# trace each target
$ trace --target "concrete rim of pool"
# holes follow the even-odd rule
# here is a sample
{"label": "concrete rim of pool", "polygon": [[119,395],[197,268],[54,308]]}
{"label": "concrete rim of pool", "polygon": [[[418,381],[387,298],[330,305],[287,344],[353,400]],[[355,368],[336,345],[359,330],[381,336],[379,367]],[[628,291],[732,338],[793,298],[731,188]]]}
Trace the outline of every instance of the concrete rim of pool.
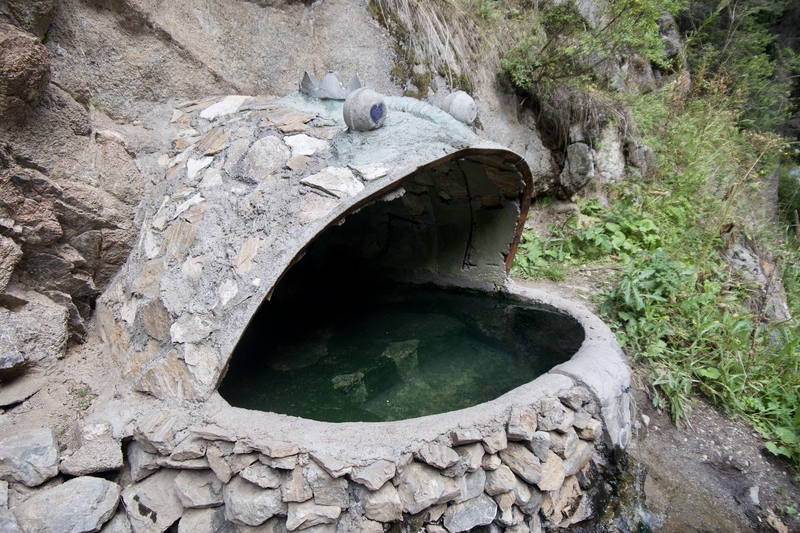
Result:
{"label": "concrete rim of pool", "polygon": [[[428,441],[452,445],[454,432],[474,429],[485,436],[506,428],[515,408],[537,405],[575,389],[584,390],[598,407],[607,445],[625,449],[630,435],[629,372],[624,355],[608,327],[583,306],[551,294],[519,286],[507,277],[535,186],[524,158],[481,138],[441,110],[410,98],[387,98],[388,115],[383,128],[370,132],[345,132],[339,102],[314,100],[297,94],[281,99],[236,96],[181,108],[200,138],[169,162],[165,179],[141,205],[141,241],[114,282],[97,303],[100,334],[133,387],[191,413],[190,432],[264,450],[278,442],[305,453],[327,454],[350,466],[380,459],[396,461]],[[317,237],[359,211],[382,204],[402,206],[412,219],[434,214],[425,228],[428,246],[413,265],[395,270],[397,279],[504,291],[514,298],[552,308],[575,318],[586,330],[586,339],[574,357],[542,376],[491,401],[467,409],[398,422],[327,423],[231,407],[216,391],[237,342],[256,310]],[[206,156],[204,141],[223,132],[228,136],[223,148]],[[459,239],[447,233],[448,220],[464,220]],[[421,235],[412,231],[401,236],[402,245]]]}

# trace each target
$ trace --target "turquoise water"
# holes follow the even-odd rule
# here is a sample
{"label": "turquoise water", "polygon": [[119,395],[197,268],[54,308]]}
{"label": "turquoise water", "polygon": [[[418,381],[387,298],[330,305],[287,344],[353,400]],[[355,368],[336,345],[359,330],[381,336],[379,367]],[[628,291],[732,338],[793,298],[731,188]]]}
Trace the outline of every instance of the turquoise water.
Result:
{"label": "turquoise water", "polygon": [[412,418],[469,407],[495,398],[533,379],[575,354],[585,335],[575,320],[556,313],[525,306],[516,301],[476,291],[447,289],[431,286],[392,285],[375,288],[326,302],[289,303],[266,302],[254,319],[233,354],[230,367],[219,391],[234,406],[332,422],[359,421],[386,421]]}

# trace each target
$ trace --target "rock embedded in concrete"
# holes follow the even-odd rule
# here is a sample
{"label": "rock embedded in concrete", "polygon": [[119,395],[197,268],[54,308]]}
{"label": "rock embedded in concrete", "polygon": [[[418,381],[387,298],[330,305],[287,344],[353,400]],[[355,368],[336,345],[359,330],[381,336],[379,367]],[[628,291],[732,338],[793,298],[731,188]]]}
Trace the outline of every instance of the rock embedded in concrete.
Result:
{"label": "rock embedded in concrete", "polygon": [[80,447],[70,455],[63,458],[60,465],[60,470],[65,473],[76,476],[99,472],[106,472],[120,469],[123,465],[123,456],[120,442],[113,437],[111,425],[97,423],[82,425],[79,434]]}
{"label": "rock embedded in concrete", "polygon": [[483,437],[482,442],[485,450],[487,454],[494,454],[506,448],[508,443],[506,432],[502,428],[491,432]]}
{"label": "rock embedded in concrete", "polygon": [[276,458],[269,457],[263,454],[259,454],[259,461],[273,468],[284,470],[292,470],[298,465],[298,455],[291,455],[286,457]]}
{"label": "rock embedded in concrete", "polygon": [[396,472],[396,466],[394,462],[384,460],[380,460],[363,467],[354,467],[350,474],[350,479],[365,486],[372,491],[377,491],[388,481],[394,477]]}
{"label": "rock embedded in concrete", "polygon": [[314,495],[313,491],[304,474],[302,467],[298,466],[285,476],[280,488],[283,502],[295,502],[299,503],[311,499]]}
{"label": "rock embedded in concrete", "polygon": [[436,470],[429,466],[413,462],[401,470],[397,478],[398,483],[397,487],[403,506],[404,512],[415,514],[438,503],[445,490],[444,479]]}
{"label": "rock embedded in concrete", "polygon": [[507,449],[500,452],[500,458],[514,473],[530,484],[537,484],[541,479],[541,463],[537,457],[529,450],[521,444],[515,443],[510,443]]}
{"label": "rock embedded in concrete", "polygon": [[442,470],[454,465],[459,461],[460,457],[452,448],[435,442],[425,444],[418,450],[414,452],[414,457],[418,460],[426,463],[438,469]]}
{"label": "rock embedded in concrete", "polygon": [[175,480],[180,472],[173,470],[160,470],[142,481],[129,486],[122,491],[122,499],[134,533],[162,533],[181,517],[184,509],[175,489]]}
{"label": "rock embedded in concrete", "polygon": [[569,428],[566,432],[562,433],[556,432],[551,432],[551,450],[557,453],[560,457],[565,458],[573,454],[578,444],[579,439],[577,434],[573,428]]}
{"label": "rock embedded in concrete", "polygon": [[296,135],[288,136],[284,137],[283,141],[291,148],[292,156],[311,156],[318,152],[326,150],[330,148],[330,143],[321,139],[317,139],[301,133]]}
{"label": "rock embedded in concrete", "polygon": [[107,522],[103,526],[100,530],[100,533],[131,533],[132,530],[130,522],[124,510],[124,506],[119,506],[118,504],[117,510],[113,517]]}
{"label": "rock embedded in concrete", "polygon": [[281,485],[281,478],[280,474],[277,470],[258,462],[249,465],[240,471],[239,475],[246,480],[262,488],[279,488]]}
{"label": "rock embedded in concrete", "polygon": [[36,492],[26,500],[14,507],[14,514],[21,530],[27,532],[78,533],[96,531],[113,516],[120,498],[120,487],[115,483],[99,478],[86,476],[71,479],[56,487]]}
{"label": "rock embedded in concrete", "polygon": [[458,533],[464,531],[468,531],[475,527],[489,524],[495,519],[497,512],[497,505],[495,501],[484,493],[481,496],[465,502],[454,504],[448,507],[444,514],[443,523],[445,527],[451,533]]}
{"label": "rock embedded in concrete", "polygon": [[356,195],[364,189],[364,185],[354,176],[351,170],[345,167],[328,167],[317,173],[309,176],[301,180],[300,183],[320,190],[339,198]]}
{"label": "rock embedded in concrete", "polygon": [[[258,453],[238,453],[234,446],[234,453],[226,457],[225,459],[231,467],[232,472],[238,474],[258,460]],[[261,487],[264,488],[276,488],[274,487]]]}
{"label": "rock embedded in concrete", "polygon": [[564,406],[559,400],[552,398],[545,398],[541,403],[538,415],[538,429],[544,431],[558,431],[563,433],[571,427],[574,417],[574,412],[570,409]]}
{"label": "rock embedded in concrete", "polygon": [[461,477],[456,479],[460,487],[461,495],[454,501],[457,503],[472,499],[480,495],[484,490],[487,478],[487,474],[483,469],[479,469],[474,472],[468,473]]}
{"label": "rock embedded in concrete", "polygon": [[491,496],[499,494],[511,492],[515,486],[515,478],[514,474],[508,466],[504,465],[500,465],[497,469],[486,473],[485,492]]}
{"label": "rock embedded in concrete", "polygon": [[508,440],[515,441],[530,441],[537,429],[537,415],[534,409],[530,406],[522,407],[515,406],[512,410],[507,429]]}
{"label": "rock embedded in concrete", "polygon": [[287,510],[287,504],[282,501],[280,491],[276,489],[263,489],[236,476],[223,488],[223,496],[226,512],[226,518],[234,523],[254,526],[258,526],[274,515],[284,515]]}
{"label": "rock embedded in concrete", "polygon": [[19,526],[14,515],[8,508],[4,508],[0,507],[0,532],[5,533],[23,533]]}
{"label": "rock embedded in concrete", "polygon": [[220,507],[201,509],[188,509],[181,518],[178,524],[178,533],[240,533],[236,525],[226,520],[224,507]]}
{"label": "rock embedded in concrete", "polygon": [[298,529],[304,530],[317,525],[333,523],[338,519],[341,513],[341,508],[337,506],[329,506],[317,504],[311,501],[300,503],[292,503],[288,504],[288,509],[286,527],[291,531]]}
{"label": "rock embedded in concrete", "polygon": [[166,410],[158,410],[151,413],[141,420],[134,431],[134,436],[143,449],[149,453],[157,453],[168,457],[176,446],[175,437],[177,433],[186,428],[185,418],[182,414]]}
{"label": "rock embedded in concrete", "polygon": [[598,420],[592,417],[587,423],[586,428],[578,430],[577,432],[580,438],[586,440],[595,440],[599,438],[602,434],[602,423]]}
{"label": "rock embedded in concrete", "polygon": [[352,470],[352,466],[328,454],[320,452],[312,452],[308,455],[331,476],[335,478],[338,478],[350,473]]}
{"label": "rock embedded in concrete", "polygon": [[234,474],[229,464],[225,459],[225,454],[219,449],[218,444],[209,446],[207,447],[206,456],[210,468],[223,483],[228,483]]}
{"label": "rock embedded in concrete", "polygon": [[513,491],[515,499],[515,504],[521,507],[525,507],[531,500],[531,488],[523,481],[515,476],[515,486]]}
{"label": "rock embedded in concrete", "polygon": [[461,488],[461,484],[456,479],[448,477],[443,477],[444,489],[439,499],[438,498],[437,504],[445,503],[459,499],[462,495]]}
{"label": "rock embedded in concrete", "polygon": [[43,428],[4,438],[0,442],[0,478],[9,481],[17,481],[29,487],[35,487],[58,474],[59,456],[58,443],[52,430],[48,428]]}
{"label": "rock embedded in concrete", "polygon": [[145,451],[138,442],[134,441],[128,445],[127,454],[128,461],[130,465],[130,470],[132,481],[137,482],[152,474],[160,468],[158,464],[158,456]]}
{"label": "rock embedded in concrete", "polygon": [[179,473],[175,479],[175,490],[178,498],[184,507],[189,508],[200,508],[213,507],[223,504],[222,487],[222,483],[212,471],[207,470],[197,471],[184,470]]}
{"label": "rock embedded in concrete", "polygon": [[239,178],[248,183],[258,183],[264,180],[286,165],[291,156],[290,150],[279,137],[271,136],[266,136],[256,141],[249,149],[243,160],[242,164],[243,170]]}
{"label": "rock embedded in concrete", "polygon": [[546,431],[536,431],[531,440],[527,445],[540,461],[546,461],[548,456],[548,451],[551,446],[551,434]]}
{"label": "rock embedded in concrete", "polygon": [[390,522],[402,520],[403,504],[396,488],[390,483],[385,483],[379,490],[372,492],[367,492],[362,498],[365,514],[369,519],[381,522]]}
{"label": "rock embedded in concrete", "polygon": [[548,453],[548,457],[547,461],[541,464],[541,479],[536,484],[541,491],[552,491],[557,490],[563,485],[565,477],[565,470],[563,460],[556,454],[551,449]]}
{"label": "rock embedded in concrete", "polygon": [[212,121],[219,118],[237,113],[242,106],[251,98],[250,96],[236,95],[230,95],[213,104],[206,108],[200,113],[200,117]]}
{"label": "rock embedded in concrete", "polygon": [[495,470],[502,464],[502,460],[500,459],[499,455],[495,454],[486,454],[482,459],[481,466],[484,470],[489,471]]}
{"label": "rock embedded in concrete", "polygon": [[331,506],[337,506],[345,509],[349,505],[348,486],[346,479],[342,478],[334,478],[326,471],[314,461],[310,461],[304,470],[305,477],[313,491],[315,502],[320,505]]}
{"label": "rock embedded in concrete", "polygon": [[464,465],[466,472],[474,472],[481,468],[481,466],[485,452],[483,446],[479,443],[474,443],[472,444],[460,446],[453,449],[460,456],[460,462]]}
{"label": "rock embedded in concrete", "polygon": [[563,463],[565,474],[567,476],[575,475],[580,471],[588,464],[592,457],[594,452],[594,447],[584,440],[580,440],[577,445],[574,452],[565,459]]}
{"label": "rock embedded in concrete", "polygon": [[254,448],[259,450],[263,454],[272,458],[283,458],[296,455],[299,453],[299,449],[297,445],[293,443],[289,443],[281,441],[262,441],[254,445]]}
{"label": "rock embedded in concrete", "polygon": [[453,430],[450,435],[454,445],[470,444],[480,442],[483,438],[479,430],[475,428],[459,429]]}
{"label": "rock embedded in concrete", "polygon": [[0,508],[8,508],[8,482],[4,480],[0,480]]}
{"label": "rock embedded in concrete", "polygon": [[179,443],[174,449],[170,456],[171,459],[178,461],[183,461],[193,459],[198,459],[205,456],[207,445],[207,440],[198,437],[190,436]]}

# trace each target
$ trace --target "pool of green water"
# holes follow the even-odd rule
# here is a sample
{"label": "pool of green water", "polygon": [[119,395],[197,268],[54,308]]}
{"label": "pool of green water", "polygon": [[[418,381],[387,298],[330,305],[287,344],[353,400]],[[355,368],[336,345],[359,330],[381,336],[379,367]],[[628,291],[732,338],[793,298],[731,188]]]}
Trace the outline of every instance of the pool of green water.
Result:
{"label": "pool of green water", "polygon": [[359,294],[341,295],[334,301],[274,303],[267,301],[253,319],[232,356],[230,368],[218,391],[234,406],[332,422],[401,420],[466,408],[491,400],[541,375],[554,366],[569,359],[578,350],[585,336],[582,327],[572,318],[493,294],[431,286],[396,285],[365,290]]}

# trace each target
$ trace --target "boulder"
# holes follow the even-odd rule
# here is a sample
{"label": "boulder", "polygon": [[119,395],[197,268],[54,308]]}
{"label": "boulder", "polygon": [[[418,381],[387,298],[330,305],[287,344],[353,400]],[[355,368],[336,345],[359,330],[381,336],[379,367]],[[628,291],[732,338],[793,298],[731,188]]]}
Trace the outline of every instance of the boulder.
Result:
{"label": "boulder", "polygon": [[175,490],[179,500],[185,508],[204,508],[218,506],[223,504],[222,487],[222,483],[212,471],[208,470],[193,471],[189,470],[183,470],[175,477]]}
{"label": "boulder", "polygon": [[27,363],[35,363],[62,358],[66,351],[68,337],[67,328],[69,316],[68,310],[62,306],[54,304],[51,300],[37,293],[26,291],[18,291],[28,302],[12,311],[0,306],[0,370],[14,368]]}
{"label": "boulder", "polygon": [[48,427],[5,438],[0,441],[0,478],[9,481],[17,481],[29,487],[35,487],[58,474],[58,459],[59,455],[58,444],[53,431]]}
{"label": "boulder", "polygon": [[282,501],[280,491],[276,489],[263,489],[246,481],[237,475],[223,488],[223,497],[225,505],[225,513],[227,519],[237,524],[256,526],[262,524],[268,519],[277,514],[284,515],[287,511],[287,504]]}
{"label": "boulder", "polygon": [[13,509],[21,530],[28,532],[77,533],[98,531],[114,514],[120,499],[120,488],[117,484],[100,478],[88,477],[77,477],[53,488],[37,492]]}
{"label": "boulder", "polygon": [[464,531],[468,531],[475,527],[489,524],[494,520],[497,513],[497,505],[495,501],[484,493],[478,497],[468,501],[455,504],[448,507],[444,514],[443,524],[450,533],[456,533]]}
{"label": "boulder", "polygon": [[172,470],[160,470],[142,481],[129,486],[122,491],[122,499],[134,533],[162,533],[182,516],[184,509],[175,489],[175,480],[179,472]]}
{"label": "boulder", "polygon": [[50,59],[46,49],[36,37],[7,23],[0,22],[0,111],[5,121],[23,123],[41,100],[50,81]]}

